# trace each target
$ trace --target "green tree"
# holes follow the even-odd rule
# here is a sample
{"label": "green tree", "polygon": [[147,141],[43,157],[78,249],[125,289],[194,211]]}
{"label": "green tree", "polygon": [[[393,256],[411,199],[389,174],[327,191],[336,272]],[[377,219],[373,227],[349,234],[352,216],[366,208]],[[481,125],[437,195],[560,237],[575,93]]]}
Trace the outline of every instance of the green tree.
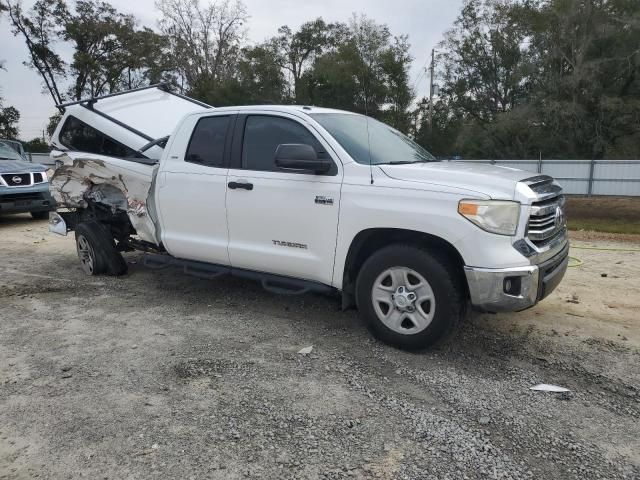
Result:
{"label": "green tree", "polygon": [[55,131],[62,117],[62,114],[59,112],[57,112],[50,116],[50,117],[47,124],[46,131],[48,136],[51,137]]}
{"label": "green tree", "polygon": [[508,2],[493,0],[466,0],[458,18],[441,45],[439,76],[442,83],[441,94],[435,105],[437,113],[431,135],[423,112],[417,109],[417,139],[434,151],[458,153],[466,157],[502,158],[537,158],[540,154],[547,158],[638,158],[640,152],[640,2],[629,0],[523,0]]}
{"label": "green tree", "polygon": [[75,99],[80,99],[85,96],[95,96],[124,89],[137,87],[161,76],[164,69],[160,60],[166,51],[165,45],[162,37],[147,28],[138,30],[133,16],[120,13],[108,3],[95,0],[77,0],[74,14],[65,19],[62,38],[71,43],[74,49],[70,70],[73,83],[69,89],[69,96]]}
{"label": "green tree", "polygon": [[286,25],[278,28],[278,36],[271,39],[268,43],[277,53],[275,59],[281,67],[291,75],[292,84],[292,97],[299,101],[303,98],[302,81],[304,74],[318,56],[335,49],[338,44],[348,36],[348,30],[346,24],[336,23],[327,24],[321,17],[314,20],[303,23],[299,29],[294,32]]}
{"label": "green tree", "polygon": [[[530,89],[531,62],[525,47],[528,31],[523,25],[521,12],[514,3],[508,3],[497,0],[467,0],[453,26],[446,34],[439,47],[439,74],[442,85],[440,92],[438,126],[435,119],[432,136],[428,131],[428,123],[423,116],[418,135],[429,149],[436,143],[435,135],[447,132],[448,148],[438,138],[439,148],[467,156],[491,158],[520,157],[530,155],[533,147],[527,142],[514,143],[497,125],[498,117],[511,111],[526,100]],[[528,131],[530,126],[526,117],[511,115],[511,121],[524,121],[512,130],[519,131]]]}
{"label": "green tree", "polygon": [[[173,69],[168,52],[168,39],[147,28],[138,29],[134,17],[120,13],[108,3],[97,0],[76,0],[74,9],[70,10],[64,0],[38,0],[30,10],[25,11],[19,1],[0,0],[8,13],[14,35],[23,37],[29,52],[29,61],[25,64],[39,72],[45,87],[56,104],[62,103],[66,98],[78,99],[88,95],[98,95],[135,87],[170,78],[169,72]],[[73,50],[71,63],[67,65],[61,54],[65,44]],[[65,96],[65,88],[70,85]]]}
{"label": "green tree", "polygon": [[0,138],[13,139],[17,138],[19,133],[18,123],[20,118],[20,112],[13,106],[4,107],[2,98],[0,96]]}
{"label": "green tree", "polygon": [[37,137],[23,143],[24,147],[27,152],[34,153],[49,153],[51,150],[47,142],[46,142],[41,138]]}
{"label": "green tree", "polygon": [[640,154],[640,2],[629,0],[554,0],[536,4],[530,10],[531,49],[536,60],[535,94],[532,100],[535,106],[537,120],[543,133],[546,156],[559,156],[571,158],[638,158]]}
{"label": "green tree", "polygon": [[276,60],[277,53],[270,44],[258,45],[260,46],[246,48],[242,50],[234,72],[222,79],[208,83],[200,81],[196,89],[192,90],[191,94],[203,101],[216,106],[222,106],[246,104],[274,104],[287,102],[287,84],[282,70]]}
{"label": "green tree", "polygon": [[45,91],[48,91],[55,103],[62,103],[63,95],[58,83],[64,80],[66,66],[60,54],[55,51],[56,42],[62,33],[64,22],[69,14],[64,0],[37,0],[29,13],[25,13],[20,2],[13,2],[6,0],[3,5],[9,16],[14,35],[21,35],[24,39],[29,52],[29,60],[25,62],[27,66],[37,71],[43,80]]}
{"label": "green tree", "polygon": [[408,53],[409,47],[406,37],[393,37],[386,25],[380,25],[365,17],[353,17],[345,37],[334,50],[317,57],[313,64],[303,75],[305,86],[305,100],[314,105],[345,109],[367,114],[384,120],[404,131],[408,131],[410,124],[409,106],[413,99],[413,93],[408,84],[408,69],[412,58]]}
{"label": "green tree", "polygon": [[465,145],[458,145],[458,137],[463,126],[461,118],[452,115],[452,111],[446,101],[442,99],[434,102],[433,126],[430,130],[428,123],[428,116],[429,104],[428,99],[424,98],[418,102],[417,108],[411,114],[412,125],[411,132],[418,143],[422,145],[430,152],[438,158],[449,158],[463,154],[462,149]]}

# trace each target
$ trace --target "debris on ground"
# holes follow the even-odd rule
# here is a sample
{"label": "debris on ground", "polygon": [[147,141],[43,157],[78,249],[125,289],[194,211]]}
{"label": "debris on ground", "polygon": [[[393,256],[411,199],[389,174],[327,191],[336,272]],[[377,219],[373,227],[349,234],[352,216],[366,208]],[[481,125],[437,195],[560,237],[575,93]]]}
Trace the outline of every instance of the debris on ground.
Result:
{"label": "debris on ground", "polygon": [[531,389],[529,390],[539,391],[559,393],[570,392],[570,390],[564,387],[554,385],[550,384],[539,384],[529,388]]}

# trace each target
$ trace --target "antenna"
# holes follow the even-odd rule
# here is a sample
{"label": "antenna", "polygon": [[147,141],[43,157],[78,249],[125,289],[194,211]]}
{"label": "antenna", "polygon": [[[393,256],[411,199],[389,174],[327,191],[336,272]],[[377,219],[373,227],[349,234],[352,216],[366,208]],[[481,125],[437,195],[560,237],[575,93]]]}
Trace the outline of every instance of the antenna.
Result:
{"label": "antenna", "polygon": [[371,145],[370,141],[369,124],[369,117],[367,116],[365,117],[367,130],[368,150],[369,155],[370,177],[370,184],[374,184],[374,182],[372,170],[372,166]]}

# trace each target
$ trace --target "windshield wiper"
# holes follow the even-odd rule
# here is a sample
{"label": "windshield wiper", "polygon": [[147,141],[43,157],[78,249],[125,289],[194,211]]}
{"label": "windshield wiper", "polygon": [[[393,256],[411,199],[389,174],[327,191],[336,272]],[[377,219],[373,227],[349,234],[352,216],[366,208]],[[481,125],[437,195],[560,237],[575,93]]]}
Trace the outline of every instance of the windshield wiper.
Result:
{"label": "windshield wiper", "polygon": [[378,164],[397,165],[409,164],[420,163],[426,163],[430,161],[428,160],[416,160],[412,161],[398,161],[382,162]]}

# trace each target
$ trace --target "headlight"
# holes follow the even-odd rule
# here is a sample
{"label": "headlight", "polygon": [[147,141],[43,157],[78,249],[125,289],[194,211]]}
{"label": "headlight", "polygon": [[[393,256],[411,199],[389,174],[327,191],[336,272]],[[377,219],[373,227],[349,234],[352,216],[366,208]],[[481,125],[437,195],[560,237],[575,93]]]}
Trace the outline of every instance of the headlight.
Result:
{"label": "headlight", "polygon": [[45,170],[46,171],[41,172],[43,180],[43,182],[48,182],[49,180],[47,171]]}
{"label": "headlight", "polygon": [[511,201],[485,200],[460,200],[458,208],[458,212],[463,216],[484,230],[493,233],[504,235],[515,235],[518,223],[520,210],[520,203]]}

